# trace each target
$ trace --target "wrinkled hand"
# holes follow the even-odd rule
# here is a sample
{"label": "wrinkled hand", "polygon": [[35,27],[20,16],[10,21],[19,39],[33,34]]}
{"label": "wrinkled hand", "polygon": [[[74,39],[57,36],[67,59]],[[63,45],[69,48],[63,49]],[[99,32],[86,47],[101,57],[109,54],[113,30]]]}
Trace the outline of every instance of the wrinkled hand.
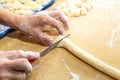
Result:
{"label": "wrinkled hand", "polygon": [[[48,11],[42,11],[36,14],[28,16],[23,16],[21,20],[19,22],[20,24],[19,25],[17,24],[19,26],[19,30],[20,30],[32,36],[37,39],[42,43],[45,45],[49,45],[53,43],[53,39],[49,36],[48,35],[43,33],[42,30],[42,28],[46,25],[50,25],[52,27],[56,28],[59,33],[59,34],[63,34],[65,28],[66,31],[68,29],[68,25],[67,20],[65,15],[63,15],[61,11],[57,10],[50,10]],[[63,28],[60,23],[61,21],[63,24]]]}
{"label": "wrinkled hand", "polygon": [[0,51],[0,80],[25,80],[26,76],[27,73],[31,72],[32,68],[32,67],[28,60],[26,59],[37,59],[39,56],[39,54],[35,52],[26,52],[18,50],[14,51],[5,51],[7,52],[3,51]]}

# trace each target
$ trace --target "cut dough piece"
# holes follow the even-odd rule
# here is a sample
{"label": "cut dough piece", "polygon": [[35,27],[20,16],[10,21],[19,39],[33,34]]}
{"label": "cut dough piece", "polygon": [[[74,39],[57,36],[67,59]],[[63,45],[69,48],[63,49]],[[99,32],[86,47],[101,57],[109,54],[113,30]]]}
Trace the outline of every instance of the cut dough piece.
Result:
{"label": "cut dough piece", "polygon": [[92,6],[89,4],[90,5],[86,4],[84,6],[88,12],[89,11],[92,9]]}
{"label": "cut dough piece", "polygon": [[[40,9],[41,5],[45,4],[45,3],[47,3],[49,0],[36,0],[36,1],[33,1],[33,0],[0,0],[0,2],[2,2],[2,7],[5,8],[11,11],[11,12],[18,13],[18,14],[21,14],[24,15],[24,12],[26,16],[26,11],[30,12],[29,14],[32,14],[34,12],[34,10]],[[30,11],[30,10],[32,10]],[[28,10],[29,10],[29,11]],[[31,12],[32,12],[32,13]]]}
{"label": "cut dough piece", "polygon": [[69,9],[68,8],[64,8],[63,10],[66,15],[69,15]]}
{"label": "cut dough piece", "polygon": [[89,0],[82,0],[82,2],[87,2]]}
{"label": "cut dough piece", "polygon": [[[71,53],[79,58],[85,62],[89,64],[95,68],[105,73],[106,74],[107,74],[112,77],[118,80],[120,80],[120,70],[109,65],[98,59],[92,55],[88,52],[84,50],[77,46],[73,43],[67,38],[63,39],[62,41],[58,46],[58,47],[62,47],[70,51]],[[63,37],[61,36],[60,36],[56,39],[59,40]]]}
{"label": "cut dough piece", "polygon": [[79,17],[81,12],[81,9],[77,8],[79,9],[75,9],[74,17],[75,15],[75,17]]}
{"label": "cut dough piece", "polygon": [[84,4],[83,2],[74,2],[74,3],[77,8],[81,8]]}
{"label": "cut dough piece", "polygon": [[87,10],[86,7],[82,7],[81,9],[81,13],[80,14],[82,15],[86,15],[87,14]]}
{"label": "cut dough piece", "polygon": [[74,16],[75,10],[76,9],[70,9],[68,15],[70,16]]}
{"label": "cut dough piece", "polygon": [[[76,1],[68,0],[63,4],[62,9],[64,13],[68,16],[71,16],[71,17],[79,17],[80,15],[86,15],[88,11],[90,11],[92,9],[92,5],[91,3],[90,0],[75,0]],[[66,9],[67,7],[68,9]],[[79,12],[80,12],[80,13]],[[79,14],[78,14],[79,13]],[[79,15],[79,16],[78,16]]]}

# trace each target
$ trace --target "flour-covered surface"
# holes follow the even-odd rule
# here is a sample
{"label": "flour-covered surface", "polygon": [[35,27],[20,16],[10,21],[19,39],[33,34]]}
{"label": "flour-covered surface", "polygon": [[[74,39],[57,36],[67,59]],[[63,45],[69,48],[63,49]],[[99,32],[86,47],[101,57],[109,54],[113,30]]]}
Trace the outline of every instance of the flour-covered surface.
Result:
{"label": "flour-covered surface", "polygon": [[[93,6],[94,6],[91,11],[87,15],[78,17],[68,17],[70,28],[68,32],[72,34],[71,35],[70,40],[78,46],[86,50],[99,59],[112,66],[116,68],[120,69],[120,59],[119,61],[120,53],[120,6],[120,1],[118,0],[93,0]],[[71,80],[69,72],[67,71],[61,60],[64,59],[67,65],[71,70],[73,72],[80,76],[80,80],[114,80],[114,79],[99,71],[98,71],[92,67],[72,55],[64,49],[62,49],[58,48],[60,49],[55,49],[44,58],[40,60],[38,65],[34,66],[32,73],[27,77],[27,80]],[[26,35],[24,35],[19,32],[13,32],[8,35],[0,40],[0,49],[3,50],[11,50],[15,49],[24,50],[29,50],[36,51],[40,52],[45,47],[38,44],[37,41],[34,40],[30,38]],[[62,3],[63,0],[56,0],[54,6],[60,7]]]}

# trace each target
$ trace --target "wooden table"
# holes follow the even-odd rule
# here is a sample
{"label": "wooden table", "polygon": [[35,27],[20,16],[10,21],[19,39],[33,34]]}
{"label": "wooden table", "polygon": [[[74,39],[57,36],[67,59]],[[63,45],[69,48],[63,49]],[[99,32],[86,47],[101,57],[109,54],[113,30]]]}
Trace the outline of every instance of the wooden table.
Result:
{"label": "wooden table", "polygon": [[[120,55],[120,1],[118,0],[93,0],[93,8],[87,15],[78,17],[68,17],[70,28],[66,33],[71,33],[70,40],[78,46],[89,52],[93,55],[99,59],[112,66],[116,68],[120,69],[120,59],[119,61]],[[80,80],[114,80],[114,79],[103,73],[95,69],[81,60],[77,58],[69,52],[66,50],[62,48],[56,48],[47,55],[41,59],[39,60],[39,64],[35,66],[34,67],[31,75],[30,73],[26,80],[69,80],[71,79],[69,71],[66,68],[64,64],[65,64],[69,67],[70,71],[78,75],[79,75]],[[32,39],[29,38],[29,36],[25,35],[18,31],[13,31],[15,32],[12,32],[5,37],[1,39],[0,40],[0,50],[13,50],[17,49],[24,50],[36,51],[40,52],[46,46],[44,46],[37,44],[37,42]],[[56,6],[60,8],[64,1],[65,0],[56,0],[54,6]]]}

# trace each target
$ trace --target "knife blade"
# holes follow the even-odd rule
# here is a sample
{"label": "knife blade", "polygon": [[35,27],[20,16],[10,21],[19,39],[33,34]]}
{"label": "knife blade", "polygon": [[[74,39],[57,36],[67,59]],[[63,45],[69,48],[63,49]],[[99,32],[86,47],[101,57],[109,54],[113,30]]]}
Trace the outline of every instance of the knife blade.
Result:
{"label": "knife blade", "polygon": [[44,56],[45,55],[52,50],[57,47],[58,44],[65,38],[71,35],[69,34],[68,34],[62,38],[49,46],[49,47],[46,48],[40,52],[40,57]]}
{"label": "knife blade", "polygon": [[[44,56],[49,52],[55,48],[56,48],[59,43],[65,38],[71,35],[69,34],[68,34],[62,38],[49,46],[40,52],[40,57],[43,57]],[[31,64],[35,61],[37,60],[35,59],[32,59],[28,60]]]}

